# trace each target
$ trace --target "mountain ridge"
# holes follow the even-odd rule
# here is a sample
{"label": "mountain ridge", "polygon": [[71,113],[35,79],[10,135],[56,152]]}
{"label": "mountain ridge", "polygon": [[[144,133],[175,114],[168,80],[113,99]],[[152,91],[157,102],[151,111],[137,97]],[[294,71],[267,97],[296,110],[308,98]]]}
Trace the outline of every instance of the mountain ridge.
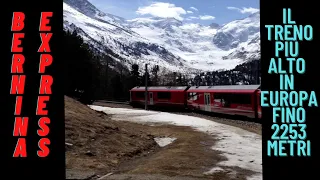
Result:
{"label": "mountain ridge", "polygon": [[103,12],[86,0],[64,0],[63,8],[64,10],[64,29],[75,30],[79,31],[86,41],[101,52],[108,49],[121,58],[112,58],[130,68],[133,63],[143,67],[146,62],[152,65],[157,65],[168,70],[186,73],[204,70],[231,69],[243,62],[260,59],[260,45],[259,20],[260,16],[256,13],[246,18],[228,23],[223,26],[213,23],[209,26],[204,26],[197,24],[184,23],[174,18],[140,18],[129,20]]}

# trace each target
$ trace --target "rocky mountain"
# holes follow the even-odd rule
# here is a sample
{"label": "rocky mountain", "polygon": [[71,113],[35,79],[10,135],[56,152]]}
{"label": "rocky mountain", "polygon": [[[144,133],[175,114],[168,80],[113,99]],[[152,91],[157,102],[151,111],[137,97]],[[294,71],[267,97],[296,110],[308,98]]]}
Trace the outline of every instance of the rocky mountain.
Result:
{"label": "rocky mountain", "polygon": [[247,61],[252,60],[260,60],[260,13],[255,13],[244,19],[238,20],[233,21],[225,25],[219,29],[213,38],[213,43],[218,47],[225,50],[232,50],[232,52],[226,56],[223,57],[223,59],[242,59]]}
{"label": "rocky mountain", "polygon": [[[135,63],[143,67],[146,62],[153,66],[157,64],[172,71],[188,71],[188,67],[182,66],[186,61],[175,55],[159,45],[151,42],[145,38],[126,27],[125,26],[113,23],[115,19],[110,20],[105,16],[97,17],[88,11],[86,11],[91,17],[78,11],[70,5],[66,3],[63,4],[64,12],[64,28],[74,31],[75,30],[90,44],[96,49],[101,52],[107,51],[114,60],[122,63],[130,68],[131,65]],[[76,7],[85,7],[83,6],[77,5]],[[77,2],[85,2],[83,1],[74,1]],[[92,7],[91,5],[87,5],[88,7]]]}
{"label": "rocky mountain", "polygon": [[101,52],[107,51],[113,59],[129,67],[135,63],[142,67],[147,63],[151,65],[157,65],[170,71],[185,72],[194,72],[198,70],[210,71],[220,69],[230,69],[243,62],[246,61],[260,58],[260,35],[259,30],[260,22],[260,17],[259,13],[254,14],[245,19],[233,21],[222,26],[214,23],[208,26],[197,24],[185,23],[173,18],[153,18],[155,17],[140,18],[129,20],[103,12],[86,0],[64,0],[64,28],[77,31],[82,37],[96,49]]}
{"label": "rocky mountain", "polygon": [[211,23],[209,26],[212,28],[219,28],[221,26],[219,24],[215,23]]}

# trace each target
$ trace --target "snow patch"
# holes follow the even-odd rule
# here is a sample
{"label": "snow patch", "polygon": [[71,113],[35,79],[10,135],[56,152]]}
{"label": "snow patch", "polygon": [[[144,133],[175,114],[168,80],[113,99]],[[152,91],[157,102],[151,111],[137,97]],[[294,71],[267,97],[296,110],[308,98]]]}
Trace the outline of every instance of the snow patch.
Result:
{"label": "snow patch", "polygon": [[176,140],[176,138],[172,138],[167,137],[163,138],[154,138],[154,139],[156,142],[160,147],[164,147],[170,144]]}
{"label": "snow patch", "polygon": [[255,174],[249,177],[247,177],[247,180],[262,180],[262,175],[260,174]]}
{"label": "snow patch", "polygon": [[219,172],[224,172],[225,170],[220,167],[216,167],[212,168],[210,171],[203,173],[206,174],[213,174]]}
{"label": "snow patch", "polygon": [[[155,123],[165,123],[180,126],[188,126],[194,128],[194,129],[208,134],[217,136],[219,141],[212,148],[213,150],[220,151],[227,159],[226,161],[222,161],[216,165],[223,169],[229,167],[236,166],[244,169],[253,171],[257,173],[253,178],[262,178],[262,143],[261,136],[257,134],[236,127],[218,123],[208,120],[196,117],[172,114],[164,112],[149,111],[141,110],[136,110],[121,108],[115,108],[96,106],[88,106],[91,108],[98,111],[102,111],[112,116],[112,119],[122,121],[128,121],[140,123],[154,122]],[[218,167],[214,167],[211,171],[215,172]],[[251,179],[254,180],[258,179]]]}

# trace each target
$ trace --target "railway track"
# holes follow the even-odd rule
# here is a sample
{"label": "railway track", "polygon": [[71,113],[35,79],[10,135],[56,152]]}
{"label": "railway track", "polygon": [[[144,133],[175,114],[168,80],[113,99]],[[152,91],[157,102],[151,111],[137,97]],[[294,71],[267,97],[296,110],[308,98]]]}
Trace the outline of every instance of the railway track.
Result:
{"label": "railway track", "polygon": [[108,103],[119,104],[129,105],[129,102],[127,101],[116,101],[102,100],[98,100],[94,102]]}
{"label": "railway track", "polygon": [[[171,113],[196,117],[202,118],[213,121],[229,125],[238,127],[261,135],[262,133],[262,129],[261,122],[255,122],[249,119],[245,118],[239,118],[231,116],[221,115],[214,115],[206,113],[197,112],[183,111],[176,111],[172,112],[169,113]],[[104,100],[98,100],[94,102],[94,105],[106,106],[108,107],[138,109],[131,106],[130,106],[128,101],[124,101]]]}

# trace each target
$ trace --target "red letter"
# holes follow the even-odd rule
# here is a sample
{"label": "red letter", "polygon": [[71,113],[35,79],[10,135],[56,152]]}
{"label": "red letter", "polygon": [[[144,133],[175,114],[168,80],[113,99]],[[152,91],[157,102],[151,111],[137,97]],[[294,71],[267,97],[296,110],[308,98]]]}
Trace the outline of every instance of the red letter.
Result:
{"label": "red letter", "polygon": [[21,52],[23,51],[23,47],[19,47],[20,44],[21,46],[21,38],[24,38],[24,33],[14,33],[12,39],[12,43],[11,52]]}
{"label": "red letter", "polygon": [[41,75],[40,86],[39,90],[39,94],[50,94],[52,93],[51,88],[52,82],[53,84],[53,80],[52,76],[48,75]]}
{"label": "red letter", "polygon": [[11,87],[11,94],[24,94],[24,90],[26,75],[14,75],[12,76]]}
{"label": "red letter", "polygon": [[24,138],[19,138],[14,151],[13,157],[27,157],[26,146],[26,139]]}
{"label": "red letter", "polygon": [[23,65],[25,61],[25,58],[23,54],[13,54],[12,60],[11,73],[23,73]]}
{"label": "red letter", "polygon": [[28,123],[28,119],[29,121],[28,117],[16,117],[15,120],[13,135],[14,136],[25,136],[27,135]]}
{"label": "red letter", "polygon": [[21,114],[22,104],[22,98],[24,97],[20,96],[17,96],[16,99],[15,110],[15,114],[13,115],[20,115]]}
{"label": "red letter", "polygon": [[48,156],[48,155],[50,151],[47,145],[50,145],[50,140],[47,138],[42,138],[38,143],[38,145],[40,149],[40,150],[37,151],[37,155],[40,157],[44,157]]}
{"label": "red letter", "polygon": [[37,130],[38,135],[41,136],[46,136],[48,135],[50,130],[47,124],[51,123],[50,122],[50,119],[47,117],[43,117],[39,119],[38,124],[41,129]]}
{"label": "red letter", "polygon": [[21,31],[24,27],[25,14],[22,12],[13,12],[12,22],[11,31]]}
{"label": "red letter", "polygon": [[40,59],[39,69],[39,73],[44,73],[45,71],[45,67],[46,67],[52,64],[53,58],[50,54],[41,54]]}
{"label": "red letter", "polygon": [[49,101],[49,98],[51,97],[47,96],[39,96],[38,99],[37,106],[36,115],[44,115],[44,116],[48,114],[48,111],[43,109],[46,108],[46,103],[43,101]]}
{"label": "red letter", "polygon": [[39,48],[38,52],[51,52],[50,49],[49,42],[52,36],[52,33],[40,33],[40,35],[42,43],[40,47]]}
{"label": "red letter", "polygon": [[42,12],[41,15],[40,22],[39,31],[51,31],[51,26],[48,26],[48,25],[50,21],[48,18],[48,17],[52,17],[53,16],[53,12]]}

